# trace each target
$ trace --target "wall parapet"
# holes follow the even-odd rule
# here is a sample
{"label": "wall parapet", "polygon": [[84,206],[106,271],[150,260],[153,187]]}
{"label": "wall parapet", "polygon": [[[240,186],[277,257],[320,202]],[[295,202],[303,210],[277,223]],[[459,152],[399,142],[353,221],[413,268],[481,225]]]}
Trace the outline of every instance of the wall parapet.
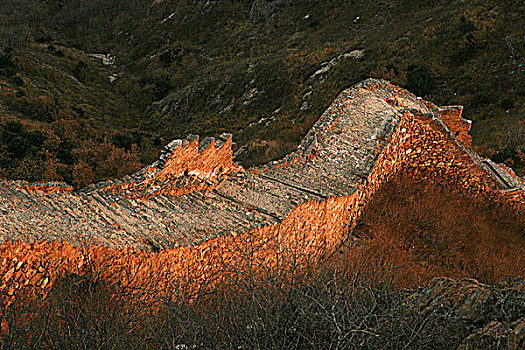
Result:
{"label": "wall parapet", "polygon": [[[224,175],[230,174],[244,170],[241,166],[233,162],[232,143],[232,134],[223,133],[217,140],[211,136],[201,140],[198,135],[190,135],[184,140],[178,139],[174,140],[164,147],[157,161],[133,174],[120,179],[105,181],[82,189],[80,193],[88,193],[94,191],[98,191],[114,193],[119,192],[130,198],[146,198],[161,194],[182,195],[194,191],[198,191],[206,189],[213,189],[217,179]],[[194,180],[188,181],[188,176]]]}

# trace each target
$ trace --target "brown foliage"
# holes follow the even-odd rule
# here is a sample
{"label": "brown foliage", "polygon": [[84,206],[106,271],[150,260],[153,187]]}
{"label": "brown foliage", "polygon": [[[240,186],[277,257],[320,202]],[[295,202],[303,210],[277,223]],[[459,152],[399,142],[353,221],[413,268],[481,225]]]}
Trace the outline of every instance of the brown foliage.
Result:
{"label": "brown foliage", "polygon": [[94,175],[93,169],[87,164],[81,160],[74,165],[72,174],[73,178],[73,185],[77,188],[81,188],[88,185],[93,181]]}
{"label": "brown foliage", "polygon": [[[23,179],[31,181],[65,181],[72,184],[77,188],[81,188],[94,182],[120,177],[134,173],[144,166],[140,158],[142,150],[132,141],[132,137],[127,132],[110,132],[100,128],[91,120],[59,119],[50,124],[43,124],[29,120],[21,120],[15,117],[6,117],[0,119],[0,176],[10,179]],[[9,149],[21,149],[14,143],[18,140],[28,140],[30,135],[39,135],[43,142],[33,142],[26,146],[25,151],[15,158],[4,150]],[[129,138],[131,144],[125,148],[114,141],[119,134]],[[10,138],[2,137],[5,133],[9,124],[19,126],[15,131],[10,133]],[[36,109],[43,113],[44,109]],[[149,147],[149,143],[141,146]]]}
{"label": "brown foliage", "polygon": [[[470,195],[461,189],[449,186],[430,185],[408,176],[398,176],[385,184],[374,196],[365,208],[355,232],[368,243],[360,249],[379,259],[386,259],[396,266],[407,265],[403,272],[408,275],[417,276],[419,284],[437,276],[469,277],[492,283],[510,275],[521,275],[525,264],[525,216],[507,203],[499,203],[487,200],[482,197]],[[413,281],[410,277],[407,282]]]}

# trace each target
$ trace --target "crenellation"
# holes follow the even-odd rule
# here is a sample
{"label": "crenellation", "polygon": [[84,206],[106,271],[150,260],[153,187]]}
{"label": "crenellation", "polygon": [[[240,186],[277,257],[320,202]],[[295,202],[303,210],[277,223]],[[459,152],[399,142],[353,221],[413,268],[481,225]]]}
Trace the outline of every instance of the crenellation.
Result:
{"label": "crenellation", "polygon": [[438,110],[446,124],[455,137],[464,145],[470,148],[472,147],[472,137],[468,134],[471,128],[472,124],[471,120],[463,119],[462,116],[463,106],[445,106],[443,107],[439,107]]}

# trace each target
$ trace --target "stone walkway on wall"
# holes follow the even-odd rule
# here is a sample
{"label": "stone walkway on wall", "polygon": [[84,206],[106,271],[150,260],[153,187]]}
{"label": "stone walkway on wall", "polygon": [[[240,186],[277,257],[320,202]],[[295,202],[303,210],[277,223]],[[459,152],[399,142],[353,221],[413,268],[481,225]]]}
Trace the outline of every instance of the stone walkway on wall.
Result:
{"label": "stone walkway on wall", "polygon": [[[197,243],[203,239],[234,232],[240,233],[259,226],[279,223],[293,207],[309,199],[322,200],[328,197],[350,194],[364,184],[374,165],[376,156],[386,144],[405,110],[413,109],[440,119],[440,111],[404,90],[386,82],[370,79],[341,93],[306,136],[295,153],[263,167],[244,170],[231,162],[231,136],[225,135],[218,141],[208,138],[201,141],[194,137],[188,140],[172,142],[155,164],[132,176],[92,186],[78,192],[58,189],[32,191],[26,182],[14,181],[0,183],[0,242],[12,239],[27,241],[44,240],[64,240],[78,244],[101,244],[113,247],[134,247],[154,250],[165,247]],[[191,155],[195,161],[193,168],[184,170],[179,160]]]}

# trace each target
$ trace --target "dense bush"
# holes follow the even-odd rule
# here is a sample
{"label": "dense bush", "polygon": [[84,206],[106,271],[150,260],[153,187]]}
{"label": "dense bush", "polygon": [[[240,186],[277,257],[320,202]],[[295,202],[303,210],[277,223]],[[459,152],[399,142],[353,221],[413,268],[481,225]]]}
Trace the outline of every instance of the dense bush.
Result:
{"label": "dense bush", "polygon": [[72,71],[73,75],[78,79],[83,82],[85,81],[88,73],[89,67],[84,61],[79,61],[75,66]]}
{"label": "dense bush", "polygon": [[20,76],[16,75],[17,76],[12,76],[9,80],[10,83],[17,86],[21,86],[24,85],[25,82],[24,81]]}
{"label": "dense bush", "polygon": [[434,78],[431,73],[427,67],[421,66],[412,65],[408,68],[406,88],[410,91],[419,96],[424,96],[430,94],[433,90],[435,86],[435,82]]}
{"label": "dense bush", "polygon": [[6,77],[10,77],[14,76],[17,72],[17,68],[14,62],[11,57],[7,54],[0,54],[0,75],[2,75]]}
{"label": "dense bush", "polygon": [[[452,184],[439,186],[416,180],[408,175],[401,175],[394,178],[384,185],[366,206],[355,233],[364,239],[369,239],[384,258],[397,265],[410,264],[414,270],[411,275],[417,275],[422,282],[436,276],[459,276],[472,277],[490,284],[511,274],[521,274],[525,259],[525,214],[504,201],[499,202],[468,193]],[[373,254],[373,248],[369,252]]]}
{"label": "dense bush", "polygon": [[[142,134],[122,132],[114,134],[102,134],[99,129],[89,127],[89,122],[80,123],[76,121],[59,119],[53,123],[51,130],[44,132],[27,123],[23,124],[17,121],[8,121],[0,124],[0,177],[23,179],[31,181],[54,180],[60,180],[68,182],[78,188],[84,187],[93,182],[120,177],[134,172],[144,166],[140,159],[138,151],[138,145],[146,147],[153,142],[145,140]],[[108,140],[112,138],[118,142],[112,143]],[[94,141],[101,136],[102,140]],[[77,130],[84,130],[78,134]]]}
{"label": "dense bush", "polygon": [[34,131],[30,132],[25,130],[19,122],[12,122],[7,123],[1,130],[0,137],[0,143],[4,148],[7,157],[15,159],[22,158],[29,154],[34,155],[40,151],[46,138],[44,134],[38,131]]}

